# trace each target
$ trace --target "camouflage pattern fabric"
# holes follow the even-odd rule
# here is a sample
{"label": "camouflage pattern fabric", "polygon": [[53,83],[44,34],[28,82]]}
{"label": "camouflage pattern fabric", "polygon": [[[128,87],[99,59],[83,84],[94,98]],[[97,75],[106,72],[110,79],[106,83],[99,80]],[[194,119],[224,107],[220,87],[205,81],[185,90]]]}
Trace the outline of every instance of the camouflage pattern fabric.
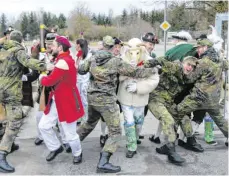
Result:
{"label": "camouflage pattern fabric", "polygon": [[121,133],[120,118],[120,114],[118,105],[115,102],[114,104],[106,106],[97,106],[89,105],[88,108],[88,120],[84,123],[78,128],[77,132],[79,135],[81,141],[83,141],[90,133],[93,130],[100,119],[101,118],[103,118],[106,123],[107,127],[108,127],[109,137],[103,149],[103,151],[113,153],[115,152],[118,146],[118,143],[121,139]]}
{"label": "camouflage pattern fabric", "polygon": [[0,52],[0,102],[4,104],[15,105],[16,107],[16,105],[20,106],[22,98],[22,83],[21,79],[23,74],[23,68],[26,67],[33,69],[31,70],[45,71],[46,69],[46,64],[43,62],[33,59],[28,59],[28,56],[27,56],[23,47],[21,44],[15,41],[9,40],[4,43],[4,47],[6,50]]}
{"label": "camouflage pattern fabric", "polygon": [[114,104],[117,100],[116,93],[118,78],[118,74],[131,77],[142,78],[148,77],[152,75],[153,74],[153,70],[152,68],[144,69],[140,68],[136,68],[130,65],[119,58],[116,57],[112,55],[113,54],[108,51],[102,50],[96,53],[92,58],[86,60],[79,65],[79,71],[78,69],[79,74],[85,74],[90,71],[91,75],[90,82],[88,90],[88,104],[90,105],[101,106],[105,106],[110,104]]}
{"label": "camouflage pattern fabric", "polygon": [[213,48],[210,48],[203,54],[197,66],[196,71],[189,75],[189,80],[195,82],[194,87],[191,91],[190,95],[186,96],[182,102],[177,105],[177,111],[179,112],[179,116],[183,116],[196,110],[202,109],[207,111],[216,124],[220,129],[225,136],[228,137],[228,122],[224,119],[222,114],[220,112],[220,107],[219,103],[221,90],[222,80],[222,72],[226,66],[222,61],[217,58],[217,55]]}
{"label": "camouflage pattern fabric", "polygon": [[17,106],[5,105],[6,115],[8,120],[7,125],[5,131],[5,133],[0,143],[0,151],[5,151],[9,153],[11,150],[12,145],[16,137],[19,132],[19,130],[23,122],[23,119],[21,119],[22,115],[22,108],[21,106]]}

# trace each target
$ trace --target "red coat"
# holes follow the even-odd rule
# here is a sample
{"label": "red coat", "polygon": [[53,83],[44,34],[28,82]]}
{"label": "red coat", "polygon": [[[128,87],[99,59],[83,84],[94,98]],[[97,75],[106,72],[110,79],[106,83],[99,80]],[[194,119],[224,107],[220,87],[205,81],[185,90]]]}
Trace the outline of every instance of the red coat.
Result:
{"label": "red coat", "polygon": [[[54,91],[50,94],[49,98],[49,102],[53,95],[54,94],[56,105],[57,110],[60,122],[65,122],[70,123],[75,121],[82,117],[84,115],[84,111],[79,92],[78,93],[78,88],[76,87],[77,75],[77,70],[75,66],[75,62],[68,52],[64,52],[58,56],[56,60],[56,64],[54,69],[50,75],[41,79],[41,84],[44,86],[54,86]],[[50,107],[50,102],[48,104],[44,113],[48,115]]]}

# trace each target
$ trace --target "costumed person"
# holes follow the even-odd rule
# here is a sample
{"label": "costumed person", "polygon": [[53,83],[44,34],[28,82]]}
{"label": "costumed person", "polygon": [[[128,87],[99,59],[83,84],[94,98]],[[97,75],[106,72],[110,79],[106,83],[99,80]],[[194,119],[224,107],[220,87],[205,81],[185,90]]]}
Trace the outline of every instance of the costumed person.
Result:
{"label": "costumed person", "polygon": [[[156,38],[155,34],[151,33],[153,32],[149,32],[145,34],[143,35],[142,35],[141,39],[146,49],[148,57],[148,59],[156,59],[157,56],[156,55],[153,51],[155,47],[156,42]],[[146,116],[148,112],[148,105],[146,105],[144,111],[144,116]],[[144,135],[141,134],[141,131],[139,131],[139,139],[144,139]]]}
{"label": "costumed person", "polygon": [[[103,147],[104,147],[105,143],[108,138],[108,134],[106,132],[106,127],[107,127],[105,122],[102,118],[100,122],[101,124],[101,130],[102,134],[100,136],[100,146]],[[117,37],[113,37],[115,44],[113,48],[113,52],[114,56],[119,57],[121,56],[121,50],[123,46],[123,42],[119,39]],[[120,112],[122,112],[121,106],[118,100],[117,101],[118,106],[119,104]],[[119,84],[119,79],[117,85],[116,93],[117,95]]]}
{"label": "costumed person", "polygon": [[203,152],[202,147],[197,143],[193,134],[192,129],[191,122],[188,116],[182,118],[178,118],[177,114],[174,115],[175,110],[174,101],[176,95],[186,89],[186,77],[194,71],[196,66],[198,62],[197,58],[190,56],[183,58],[182,64],[181,62],[174,63],[166,60],[163,57],[161,58],[154,59],[144,62],[144,67],[153,67],[160,64],[162,68],[160,78],[159,84],[155,90],[150,93],[148,106],[150,110],[154,117],[158,119],[162,125],[162,129],[164,134],[166,138],[165,145],[161,146],[160,148],[156,148],[157,153],[164,154],[168,156],[169,161],[175,164],[183,164],[186,160],[180,156],[175,150],[176,133],[175,129],[176,125],[180,125],[185,134],[187,138],[187,145],[190,150],[198,152]]}
{"label": "costumed person", "polygon": [[84,115],[83,105],[82,104],[78,90],[76,86],[77,76],[77,70],[75,62],[73,58],[71,57],[69,49],[71,45],[68,39],[62,36],[57,36],[53,43],[53,53],[57,53],[56,63],[54,69],[50,75],[48,76],[41,74],[39,79],[42,85],[45,86],[52,87],[52,91],[49,95],[48,105],[47,105],[39,124],[39,129],[46,145],[50,152],[46,158],[47,162],[53,160],[57,155],[63,151],[63,148],[53,129],[59,120],[59,126],[63,132],[64,135],[71,148],[73,156],[73,164],[78,164],[82,162],[82,152],[80,140],[78,135],[76,132],[77,124],[76,126],[76,121]]}
{"label": "costumed person", "polygon": [[[137,152],[137,144],[140,144],[141,142],[139,139],[139,134],[142,130],[142,126],[144,121],[144,110],[146,105],[148,104],[149,94],[151,92],[156,88],[159,82],[159,76],[157,68],[155,68],[155,74],[153,74],[148,78],[142,78],[144,79],[137,78],[133,78],[125,76],[119,76],[119,81],[120,81],[118,89],[118,95],[117,93],[118,101],[120,102],[124,117],[124,126],[126,137],[127,146],[127,150],[126,157],[131,159]],[[128,41],[129,50],[128,48],[125,53],[122,57],[123,60],[135,67],[143,67],[143,61],[148,60],[147,52],[144,46],[139,45],[143,45],[141,40],[137,38],[134,38]]]}
{"label": "costumed person", "polygon": [[6,50],[0,52],[0,104],[2,104],[6,113],[7,126],[6,127],[5,132],[0,143],[0,172],[9,173],[14,172],[15,168],[8,163],[6,159],[7,155],[16,149],[14,141],[18,133],[23,122],[22,109],[21,101],[22,99],[22,78],[24,67],[27,67],[33,70],[44,71],[53,69],[53,66],[49,64],[45,64],[44,62],[33,59],[28,59],[28,55],[26,53],[24,48],[21,44],[23,39],[21,32],[15,30],[10,33],[10,40],[5,40],[3,43],[3,48]]}
{"label": "costumed person", "polygon": [[[90,73],[86,73],[88,74],[82,75],[78,74],[77,77],[77,87],[79,91],[81,97],[81,101],[82,101],[85,113],[84,116],[77,121],[77,125],[80,125],[81,123],[86,121],[88,117],[88,107],[87,94],[88,84],[89,86]],[[83,60],[88,58],[92,56],[92,55],[89,51],[88,44],[86,40],[84,39],[78,39],[77,41],[76,39],[76,44],[77,56],[76,54],[77,60],[77,65]]]}
{"label": "costumed person", "polygon": [[108,134],[109,136],[100,154],[100,158],[97,167],[97,172],[106,173],[116,173],[121,171],[121,166],[115,166],[109,162],[111,156],[116,150],[118,146],[118,142],[121,138],[120,115],[120,111],[118,106],[116,102],[117,100],[116,92],[117,86],[118,74],[128,76],[142,77],[147,77],[153,74],[153,69],[147,69],[135,68],[123,61],[119,58],[114,56],[113,52],[113,48],[115,43],[114,39],[110,36],[105,36],[103,39],[103,49],[96,52],[94,56],[89,59],[85,60],[82,64],[79,65],[79,74],[85,74],[90,72],[91,76],[90,82],[88,90],[88,120],[80,126],[77,132],[80,136],[80,140],[83,141],[93,130],[96,126],[101,117],[103,118],[108,128]]}

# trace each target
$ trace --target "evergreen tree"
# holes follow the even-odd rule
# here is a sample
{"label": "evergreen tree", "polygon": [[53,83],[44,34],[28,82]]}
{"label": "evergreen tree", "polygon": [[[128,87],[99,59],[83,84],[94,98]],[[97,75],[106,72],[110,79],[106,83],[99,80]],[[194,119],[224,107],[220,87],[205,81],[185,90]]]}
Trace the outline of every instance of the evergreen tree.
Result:
{"label": "evergreen tree", "polygon": [[64,14],[61,13],[59,16],[58,21],[58,25],[60,29],[62,29],[66,27],[66,16],[65,18]]}
{"label": "evergreen tree", "polygon": [[1,16],[0,23],[0,25],[1,29],[0,27],[1,34],[6,31],[7,26],[6,25],[7,19],[5,14],[3,13]]}
{"label": "evergreen tree", "polygon": [[29,33],[29,27],[28,29],[29,24],[29,20],[26,13],[23,13],[21,23],[21,31],[23,35],[24,38],[27,36],[25,35]]}
{"label": "evergreen tree", "polygon": [[126,25],[127,23],[128,14],[126,9],[123,9],[122,16],[121,17],[121,21],[122,25]]}

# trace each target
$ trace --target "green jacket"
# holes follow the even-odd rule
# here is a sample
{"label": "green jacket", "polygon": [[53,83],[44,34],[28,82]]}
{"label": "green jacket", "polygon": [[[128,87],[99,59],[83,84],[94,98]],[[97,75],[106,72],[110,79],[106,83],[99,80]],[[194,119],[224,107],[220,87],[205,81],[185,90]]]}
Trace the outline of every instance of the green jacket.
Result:
{"label": "green jacket", "polygon": [[17,105],[21,105],[22,95],[22,83],[21,79],[23,74],[23,70],[25,66],[33,70],[44,71],[46,70],[46,64],[43,62],[33,59],[28,59],[28,58],[22,45],[18,42],[9,40],[9,41],[5,42],[3,46],[5,50],[0,52],[0,103],[7,104]]}
{"label": "green jacket", "polygon": [[117,99],[116,93],[118,78],[118,74],[126,76],[144,78],[144,77],[148,77],[153,74],[153,70],[151,69],[147,69],[135,68],[125,62],[119,58],[116,57],[109,52],[104,50],[99,50],[95,55],[88,59],[82,62],[83,63],[79,65],[79,71],[78,69],[79,74],[85,74],[89,71],[91,73],[91,77],[89,86],[88,91],[88,104],[91,105],[100,106],[104,106],[115,103]]}
{"label": "green jacket", "polygon": [[173,61],[178,60],[182,61],[184,57],[189,56],[193,56],[195,57],[197,55],[196,48],[192,47],[194,46],[190,44],[180,44],[172,48],[165,53],[165,59],[169,61]]}

